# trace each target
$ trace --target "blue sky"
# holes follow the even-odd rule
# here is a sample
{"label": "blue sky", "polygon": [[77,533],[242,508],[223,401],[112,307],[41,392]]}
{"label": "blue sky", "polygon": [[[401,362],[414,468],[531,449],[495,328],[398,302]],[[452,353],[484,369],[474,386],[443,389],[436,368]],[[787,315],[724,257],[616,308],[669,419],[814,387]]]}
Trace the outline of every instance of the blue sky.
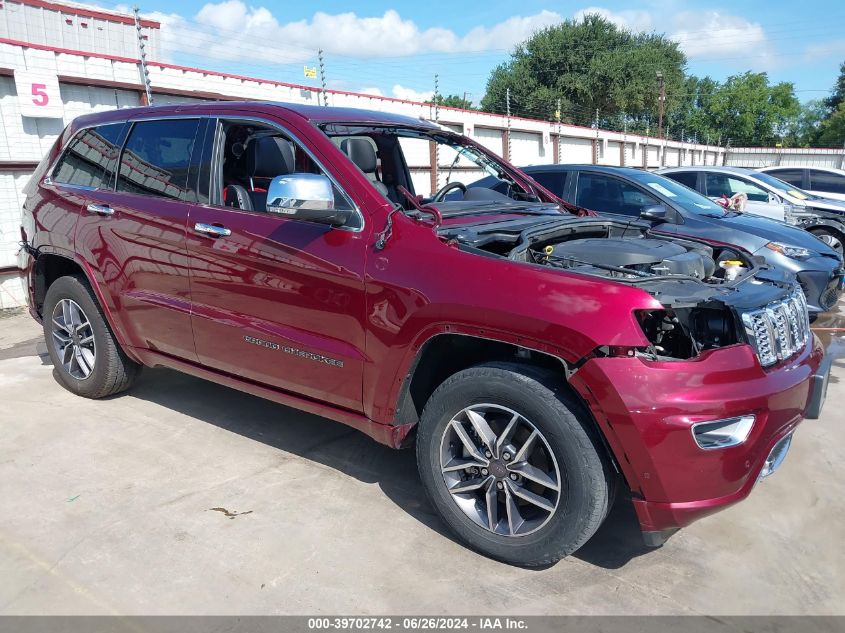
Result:
{"label": "blue sky", "polygon": [[774,81],[793,81],[801,101],[824,97],[832,86],[845,53],[845,2],[806,0],[802,3],[751,1],[702,4],[683,0],[649,0],[636,4],[617,2],[552,3],[530,0],[517,3],[491,0],[481,3],[396,0],[362,0],[352,5],[333,0],[316,3],[227,0],[223,2],[142,0],[141,13],[162,20],[164,60],[180,64],[297,83],[316,83],[303,77],[303,64],[315,65],[317,48],[324,48],[329,87],[408,98],[426,97],[433,89],[433,74],[439,74],[441,93],[464,93],[477,102],[482,96],[490,70],[507,57],[507,51],[537,28],[589,12],[599,12],[628,29],[662,32],[677,40],[689,57],[689,72],[721,79],[746,70],[766,71]]}

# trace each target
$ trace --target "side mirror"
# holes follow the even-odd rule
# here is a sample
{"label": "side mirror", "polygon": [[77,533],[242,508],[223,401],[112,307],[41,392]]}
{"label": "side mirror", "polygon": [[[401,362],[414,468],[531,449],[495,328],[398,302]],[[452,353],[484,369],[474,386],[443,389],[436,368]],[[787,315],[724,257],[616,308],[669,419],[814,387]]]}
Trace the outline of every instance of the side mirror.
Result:
{"label": "side mirror", "polygon": [[640,212],[640,218],[655,222],[666,222],[668,219],[668,209],[663,205],[654,205],[652,206],[644,207]]}
{"label": "side mirror", "polygon": [[345,224],[349,217],[350,211],[334,209],[334,193],[331,181],[326,176],[306,173],[294,173],[273,178],[267,190],[267,212],[292,218],[338,226]]}
{"label": "side mirror", "polygon": [[768,203],[771,204],[779,204],[783,203],[783,200],[777,195],[773,193],[769,192],[768,195]]}

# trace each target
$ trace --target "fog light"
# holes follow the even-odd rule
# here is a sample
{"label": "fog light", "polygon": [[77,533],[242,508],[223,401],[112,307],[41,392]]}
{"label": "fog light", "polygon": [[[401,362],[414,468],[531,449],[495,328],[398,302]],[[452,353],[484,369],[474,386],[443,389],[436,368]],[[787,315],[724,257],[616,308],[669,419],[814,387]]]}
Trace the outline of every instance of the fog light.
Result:
{"label": "fog light", "polygon": [[692,431],[695,442],[702,449],[709,450],[725,448],[743,443],[748,437],[756,419],[754,415],[737,417],[714,421],[697,423],[692,426]]}
{"label": "fog light", "polygon": [[767,477],[776,471],[780,466],[784,460],[791,445],[792,435],[791,433],[779,441],[773,448],[768,456],[758,477],[758,480]]}

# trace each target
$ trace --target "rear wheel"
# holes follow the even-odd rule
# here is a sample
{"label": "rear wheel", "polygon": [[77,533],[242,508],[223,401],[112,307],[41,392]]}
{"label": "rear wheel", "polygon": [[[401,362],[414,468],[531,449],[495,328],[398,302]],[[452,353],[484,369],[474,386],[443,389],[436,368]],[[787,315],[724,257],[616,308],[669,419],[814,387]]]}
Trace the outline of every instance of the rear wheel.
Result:
{"label": "rear wheel", "polygon": [[810,232],[820,239],[842,256],[845,252],[845,246],[843,243],[844,235],[834,229],[823,227],[811,229]]}
{"label": "rear wheel", "polygon": [[600,444],[587,414],[568,390],[546,371],[508,363],[490,363],[461,371],[446,380],[431,396],[422,414],[417,439],[417,458],[420,475],[429,498],[446,523],[469,546],[486,555],[515,565],[536,566],[552,563],[578,549],[593,535],[607,514],[611,498],[611,476]]}
{"label": "rear wheel", "polygon": [[60,382],[67,389],[83,397],[100,398],[128,389],[141,367],[129,359],[119,347],[103,316],[90,287],[84,279],[73,276],[64,276],[52,283],[47,291],[43,307],[43,327],[49,353]]}

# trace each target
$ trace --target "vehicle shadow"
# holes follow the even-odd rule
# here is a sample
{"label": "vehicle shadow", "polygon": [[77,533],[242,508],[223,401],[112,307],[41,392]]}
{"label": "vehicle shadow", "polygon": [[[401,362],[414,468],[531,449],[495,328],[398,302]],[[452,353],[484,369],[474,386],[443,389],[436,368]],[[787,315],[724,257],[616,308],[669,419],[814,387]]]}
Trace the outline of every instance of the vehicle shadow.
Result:
{"label": "vehicle shadow", "polygon": [[[457,542],[428,502],[418,478],[414,449],[397,451],[377,443],[364,434],[339,423],[169,369],[146,367],[128,394],[119,394],[110,398],[131,397],[158,405],[225,430],[325,466],[365,483],[376,484],[388,499],[426,527],[451,540]],[[620,493],[608,518],[593,538],[573,556],[602,568],[619,568],[632,558],[648,551],[643,545],[633,508],[626,496]],[[51,365],[50,359],[43,345],[35,350],[44,365]]]}

